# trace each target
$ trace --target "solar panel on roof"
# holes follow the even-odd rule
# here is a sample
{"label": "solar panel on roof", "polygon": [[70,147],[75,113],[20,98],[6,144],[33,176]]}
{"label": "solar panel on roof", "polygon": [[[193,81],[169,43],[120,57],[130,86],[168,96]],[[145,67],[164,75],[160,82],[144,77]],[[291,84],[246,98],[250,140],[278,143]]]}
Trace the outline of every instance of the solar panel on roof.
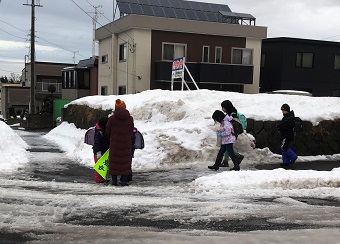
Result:
{"label": "solar panel on roof", "polygon": [[196,14],[199,20],[206,21],[208,21],[208,19],[205,13],[206,12],[200,11],[196,11]]}
{"label": "solar panel on roof", "polygon": [[131,8],[130,10],[130,5],[127,3],[121,3],[119,6],[119,8],[121,12],[129,14],[132,13]]}
{"label": "solar panel on roof", "polygon": [[208,21],[213,22],[218,22],[218,18],[217,15],[211,12],[207,12],[204,14],[206,14]]}
{"label": "solar panel on roof", "polygon": [[176,18],[176,15],[173,9],[168,7],[166,7],[165,9],[164,7],[165,17],[170,18]]}
{"label": "solar panel on roof", "polygon": [[161,5],[161,6],[168,7],[172,7],[172,5],[171,5],[169,0],[159,0],[159,1]]}
{"label": "solar panel on roof", "polygon": [[187,9],[192,9],[191,4],[190,6],[190,2],[186,1],[182,1],[182,5],[181,3],[182,7],[182,8]]}
{"label": "solar panel on roof", "polygon": [[[226,16],[225,12],[232,13],[228,5],[208,3],[180,0],[117,0],[118,7],[121,12],[127,14],[132,14],[163,17],[195,20],[215,22],[218,22],[221,15]],[[244,14],[243,16],[246,18],[251,18],[251,15]]]}
{"label": "solar panel on roof", "polygon": [[147,0],[135,0],[140,4],[142,4],[149,5],[149,1]]}
{"label": "solar panel on roof", "polygon": [[171,2],[170,0],[171,4],[174,8],[178,8],[182,9],[184,7],[181,5],[185,2],[182,0],[171,0]]}
{"label": "solar panel on roof", "polygon": [[130,7],[132,11],[132,13],[142,15],[143,13],[141,7],[141,5],[137,4],[130,4]]}
{"label": "solar panel on roof", "polygon": [[153,11],[154,9],[155,16],[161,17],[165,17],[166,16],[163,8],[159,6],[153,6]]}
{"label": "solar panel on roof", "polygon": [[210,6],[212,10],[212,11],[217,12],[221,10],[219,5],[215,4],[214,5],[210,5]]}
{"label": "solar panel on roof", "polygon": [[203,3],[201,2],[199,3],[203,11],[208,12],[209,12],[213,11],[211,7],[210,8],[210,4],[206,3]]}
{"label": "solar panel on roof", "polygon": [[144,14],[150,16],[154,16],[153,10],[152,10],[151,6],[145,5],[141,5],[142,10]]}
{"label": "solar panel on roof", "polygon": [[187,19],[187,17],[183,9],[174,9],[175,13],[177,17],[177,18],[182,19]]}
{"label": "solar panel on roof", "polygon": [[124,0],[128,3],[134,3],[138,4],[139,3],[138,0]]}
{"label": "solar panel on roof", "polygon": [[185,10],[186,14],[188,18],[188,19],[193,20],[199,20],[195,12],[196,11],[190,10]]}
{"label": "solar panel on roof", "polygon": [[202,10],[200,3],[196,2],[191,2],[190,4],[193,10]]}
{"label": "solar panel on roof", "polygon": [[157,6],[161,6],[161,5],[158,0],[148,0],[150,5]]}

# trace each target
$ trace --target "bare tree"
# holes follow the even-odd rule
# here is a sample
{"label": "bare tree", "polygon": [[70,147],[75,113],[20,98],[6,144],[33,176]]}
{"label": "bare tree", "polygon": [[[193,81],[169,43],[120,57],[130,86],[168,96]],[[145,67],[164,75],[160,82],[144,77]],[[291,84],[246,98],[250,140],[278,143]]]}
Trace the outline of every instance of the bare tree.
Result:
{"label": "bare tree", "polygon": [[9,79],[9,83],[20,83],[21,81],[21,75],[15,73],[11,73]]}

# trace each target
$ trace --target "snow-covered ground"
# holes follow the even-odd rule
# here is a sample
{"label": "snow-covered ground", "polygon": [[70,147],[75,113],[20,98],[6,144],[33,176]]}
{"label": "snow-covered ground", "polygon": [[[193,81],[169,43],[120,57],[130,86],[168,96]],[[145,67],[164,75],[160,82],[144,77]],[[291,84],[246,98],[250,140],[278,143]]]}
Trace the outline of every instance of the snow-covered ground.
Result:
{"label": "snow-covered ground", "polygon": [[[190,180],[180,184],[159,185],[143,184],[134,180],[129,187],[105,187],[90,183],[45,181],[17,178],[15,174],[25,174],[25,166],[30,161],[47,170],[59,170],[60,157],[68,157],[90,169],[93,165],[92,147],[83,143],[85,131],[65,122],[49,132],[42,138],[58,144],[66,153],[25,152],[28,146],[19,136],[26,139],[32,133],[21,130],[14,132],[10,126],[0,121],[0,192],[3,197],[0,203],[1,214],[0,228],[20,229],[24,232],[32,229],[45,230],[60,228],[57,223],[64,223],[69,219],[78,217],[82,220],[95,220],[114,209],[119,213],[127,213],[127,218],[141,218],[154,221],[171,220],[187,225],[213,221],[256,218],[266,218],[270,223],[329,227],[340,226],[340,208],[332,206],[315,206],[300,202],[298,198],[332,199],[336,202],[340,202],[340,167],[331,171],[295,170],[257,170],[255,166],[261,164],[280,163],[280,155],[274,154],[267,149],[253,149],[251,135],[240,135],[235,148],[246,157],[241,165],[241,171],[231,172],[226,168],[222,168],[218,171],[211,171],[206,167],[214,163],[218,149],[216,142],[215,126],[211,116],[215,109],[220,109],[220,103],[227,99],[231,100],[237,109],[249,118],[268,120],[280,120],[282,116],[280,108],[283,103],[288,103],[298,116],[315,124],[322,120],[340,118],[340,98],[321,97],[310,97],[294,95],[262,94],[253,95],[205,90],[195,91],[172,91],[152,90],[133,95],[113,96],[94,96],[78,99],[72,103],[85,104],[94,108],[113,109],[115,100],[119,98],[125,101],[137,128],[143,133],[145,141],[145,149],[136,151],[133,161],[133,170],[137,176],[160,170],[167,171],[172,178],[183,177],[181,169],[185,170]],[[312,157],[299,157],[298,161],[331,160],[340,160],[340,155],[321,155]],[[285,240],[286,234],[267,232],[275,240]],[[208,231],[194,232],[187,235],[216,235]],[[306,238],[308,230],[294,233],[295,236],[301,235]],[[330,230],[326,236],[335,239],[334,231]],[[82,233],[87,233],[88,229],[80,227]],[[233,238],[241,238],[242,235],[232,234]],[[196,177],[192,177],[191,170],[195,172]]]}

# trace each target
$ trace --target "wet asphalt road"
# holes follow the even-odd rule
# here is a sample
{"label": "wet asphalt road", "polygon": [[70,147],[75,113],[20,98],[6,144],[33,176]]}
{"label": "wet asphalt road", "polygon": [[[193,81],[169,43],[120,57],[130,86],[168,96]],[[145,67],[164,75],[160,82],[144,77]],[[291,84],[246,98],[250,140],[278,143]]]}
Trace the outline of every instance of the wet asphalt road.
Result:
{"label": "wet asphalt road", "polygon": [[[328,226],[318,225],[302,225],[294,223],[274,223],[269,221],[265,218],[260,218],[248,217],[247,219],[227,220],[220,220],[201,222],[197,222],[192,225],[172,219],[152,220],[138,217],[141,212],[149,210],[136,206],[135,208],[125,209],[115,209],[103,213],[94,211],[86,213],[86,217],[80,213],[78,215],[64,216],[64,223],[74,226],[110,226],[133,227],[154,228],[159,231],[188,230],[206,230],[224,232],[244,232],[262,230],[296,230],[326,228]],[[56,167],[52,170],[44,165],[44,159],[39,160],[39,156],[32,160],[27,167],[23,169],[13,177],[24,180],[65,182],[88,183],[93,183],[93,170],[76,163],[64,156],[62,151],[57,146],[41,137],[49,131],[46,130],[40,130],[42,131],[22,132],[17,133],[32,147],[28,150],[34,155],[53,154]],[[205,174],[200,171],[195,171],[191,169],[179,169],[168,171],[140,172],[134,174],[133,185],[144,186],[152,185],[162,187],[162,186],[182,184],[190,182],[194,179]],[[25,232],[6,230],[0,229],[0,243],[29,243],[39,239],[39,236],[50,234],[51,235],[55,234],[43,230],[41,231],[33,230]],[[306,163],[296,163],[291,170],[302,170],[306,169],[323,170],[330,170],[335,167],[339,167],[339,162],[310,162]],[[340,207],[340,202],[333,199],[299,198],[294,199],[310,205],[321,206],[329,206]],[[271,169],[278,168],[277,164],[269,165],[257,166],[256,169]],[[252,200],[270,204],[275,198],[268,198],[264,199],[254,199]],[[1,199],[0,203],[4,203],[5,199]]]}

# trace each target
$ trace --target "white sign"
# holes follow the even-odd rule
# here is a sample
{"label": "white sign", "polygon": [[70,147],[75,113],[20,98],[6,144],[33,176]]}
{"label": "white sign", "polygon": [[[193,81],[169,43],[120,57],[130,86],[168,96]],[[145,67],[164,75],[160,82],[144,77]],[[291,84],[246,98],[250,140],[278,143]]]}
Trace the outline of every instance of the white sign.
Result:
{"label": "white sign", "polygon": [[184,79],[184,73],[185,57],[181,57],[183,58],[180,58],[173,60],[172,65],[172,80],[177,79],[175,78],[180,78]]}

